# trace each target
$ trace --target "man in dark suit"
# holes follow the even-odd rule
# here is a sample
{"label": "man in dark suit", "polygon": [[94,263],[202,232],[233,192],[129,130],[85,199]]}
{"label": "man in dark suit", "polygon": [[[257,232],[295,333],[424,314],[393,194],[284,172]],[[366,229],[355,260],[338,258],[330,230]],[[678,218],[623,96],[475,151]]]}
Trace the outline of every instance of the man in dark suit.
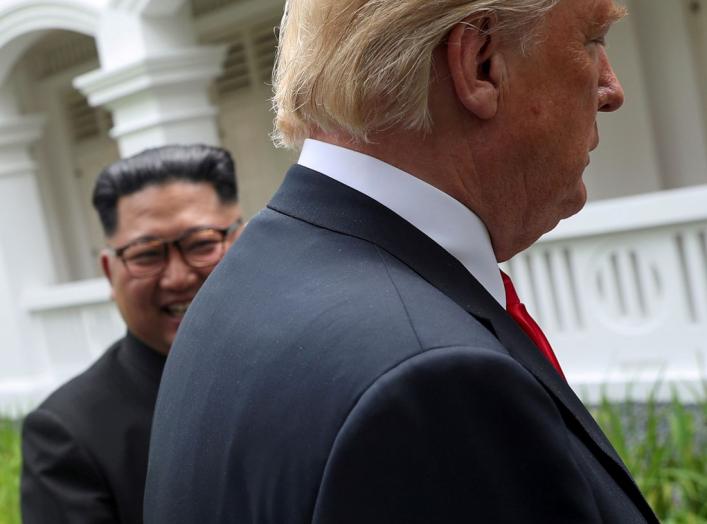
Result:
{"label": "man in dark suit", "polygon": [[142,523],[142,507],[152,415],[164,363],[182,318],[194,295],[234,238],[240,222],[234,166],[230,154],[223,149],[199,145],[154,148],[110,165],[97,178],[93,199],[109,245],[100,255],[101,266],[111,285],[113,297],[127,326],[127,333],[87,370],[62,386],[26,418],[23,425],[21,499],[24,523]]}
{"label": "man in dark suit", "polygon": [[289,146],[304,141],[301,156],[266,209],[253,220],[239,242],[200,291],[186,318],[166,367],[155,415],[144,514],[148,523],[328,524],[535,523],[642,523],[657,521],[619,457],[564,379],[551,347],[518,300],[512,285],[497,267],[584,205],[586,195],[581,175],[598,140],[596,113],[619,109],[624,95],[606,56],[603,38],[623,12],[612,0],[386,0],[289,0],[281,29],[275,88],[277,138]]}

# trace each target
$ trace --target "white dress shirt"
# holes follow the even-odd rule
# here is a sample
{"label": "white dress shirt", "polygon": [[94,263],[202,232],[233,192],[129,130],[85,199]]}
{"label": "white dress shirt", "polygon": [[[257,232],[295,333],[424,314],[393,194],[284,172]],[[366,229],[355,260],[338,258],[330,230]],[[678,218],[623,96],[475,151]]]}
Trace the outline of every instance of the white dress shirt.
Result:
{"label": "white dress shirt", "polygon": [[307,138],[297,164],[319,172],[366,195],[391,210],[428,236],[459,261],[504,308],[506,304],[505,290],[487,229],[478,216],[458,201],[431,185],[399,169],[373,157],[338,146]]}

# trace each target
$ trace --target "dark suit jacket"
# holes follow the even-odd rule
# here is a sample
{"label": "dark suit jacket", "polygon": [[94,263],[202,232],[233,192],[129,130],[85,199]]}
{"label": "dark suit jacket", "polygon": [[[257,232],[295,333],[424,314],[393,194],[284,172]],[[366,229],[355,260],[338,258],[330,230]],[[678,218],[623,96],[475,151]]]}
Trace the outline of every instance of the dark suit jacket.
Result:
{"label": "dark suit jacket", "polygon": [[24,524],[124,523],[129,524],[142,522],[142,507],[151,423],[158,387],[165,358],[129,334],[117,342],[87,370],[58,389],[24,420],[22,442],[23,462],[21,484],[21,504]]}
{"label": "dark suit jacket", "polygon": [[618,456],[577,397],[507,314],[457,260],[411,225],[371,199],[319,173],[295,165],[266,210],[260,212],[209,279],[190,308],[167,363],[155,415],[145,500],[146,523],[331,524],[534,523],[639,523],[657,521]]}

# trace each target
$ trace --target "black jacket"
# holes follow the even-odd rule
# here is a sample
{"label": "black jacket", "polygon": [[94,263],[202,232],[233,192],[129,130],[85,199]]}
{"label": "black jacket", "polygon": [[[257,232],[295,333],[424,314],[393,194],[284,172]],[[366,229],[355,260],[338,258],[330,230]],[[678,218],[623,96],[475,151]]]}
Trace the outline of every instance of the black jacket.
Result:
{"label": "black jacket", "polygon": [[148,524],[209,523],[268,524],[302,524],[606,523],[625,524],[657,521],[618,456],[578,398],[515,323],[456,259],[410,224],[371,199],[319,173],[295,165],[268,207],[255,218],[200,291],[184,320],[168,361],[156,409],[145,502],[145,519]]}
{"label": "black jacket", "polygon": [[130,524],[142,522],[142,507],[152,415],[165,358],[129,334],[116,343],[87,370],[62,386],[24,420],[22,442],[23,462],[21,484],[21,504],[23,523],[28,524],[70,524],[81,523],[92,524],[115,523]]}

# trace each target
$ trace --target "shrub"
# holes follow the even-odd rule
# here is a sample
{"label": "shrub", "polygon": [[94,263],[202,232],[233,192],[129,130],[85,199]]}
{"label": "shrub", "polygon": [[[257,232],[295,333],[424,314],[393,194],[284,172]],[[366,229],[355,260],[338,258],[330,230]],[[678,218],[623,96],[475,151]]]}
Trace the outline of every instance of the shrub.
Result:
{"label": "shrub", "polygon": [[697,403],[689,406],[681,403],[673,389],[671,402],[662,404],[656,401],[654,393],[644,402],[612,403],[604,399],[593,413],[633,476],[642,492],[663,524],[707,524],[707,422],[707,394],[700,395]]}
{"label": "shrub", "polygon": [[0,419],[0,524],[20,524],[19,509],[19,480],[21,461],[19,428],[17,424],[9,421]]}

